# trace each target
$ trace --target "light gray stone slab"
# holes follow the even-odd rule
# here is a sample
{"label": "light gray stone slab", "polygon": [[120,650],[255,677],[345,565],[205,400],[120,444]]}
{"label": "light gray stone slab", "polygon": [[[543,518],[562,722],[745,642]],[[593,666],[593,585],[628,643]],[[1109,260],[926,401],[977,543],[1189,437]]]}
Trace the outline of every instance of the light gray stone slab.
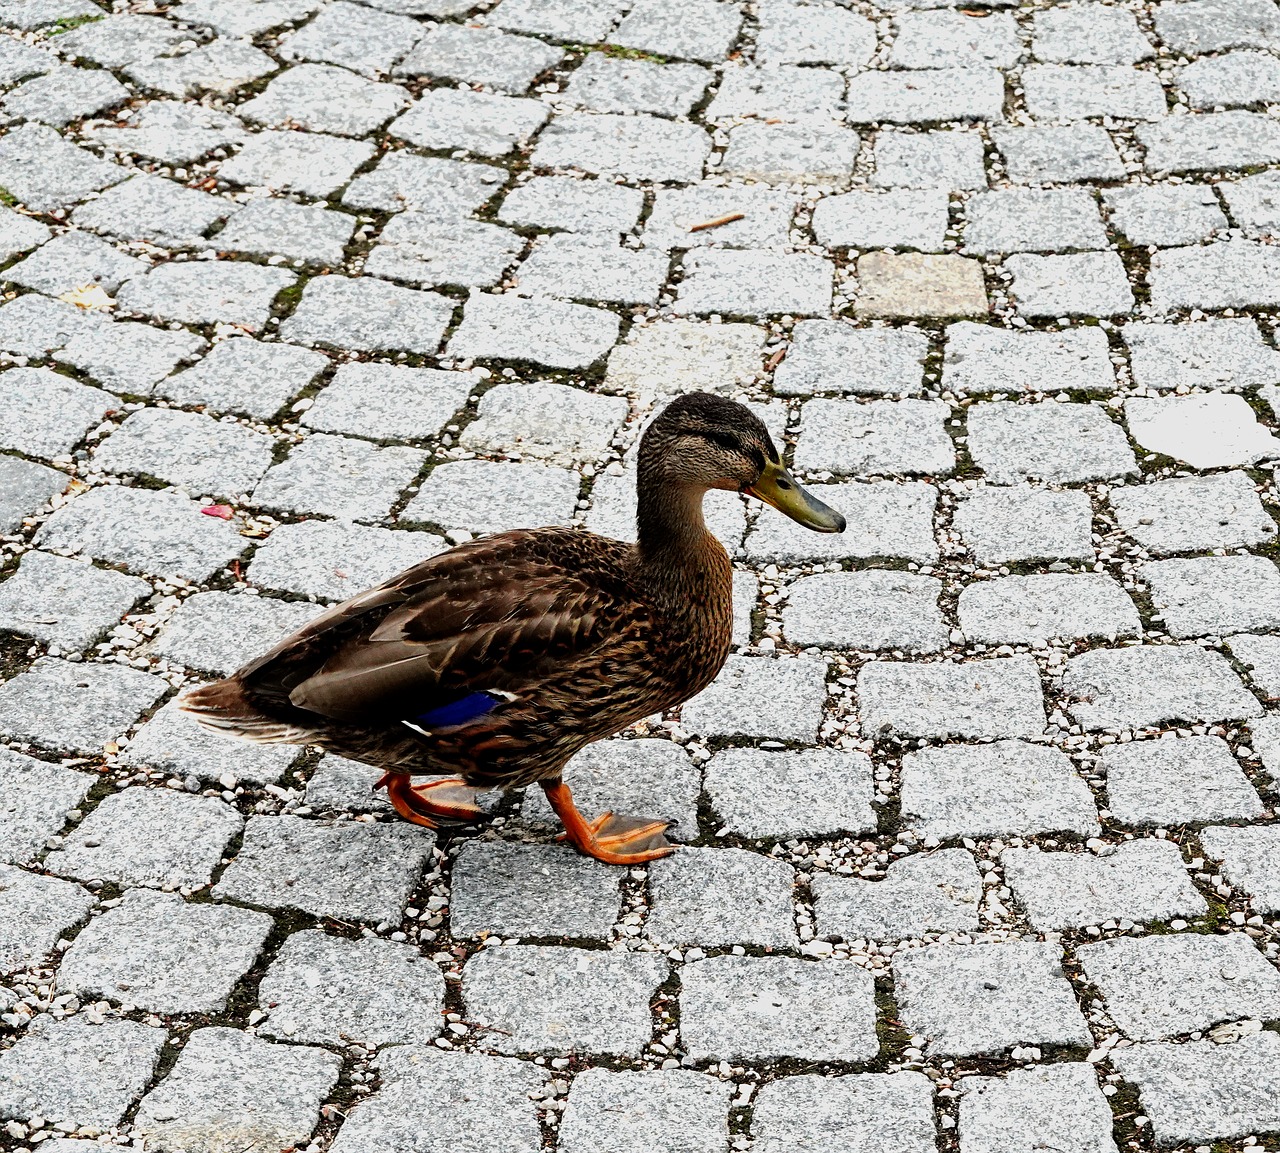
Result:
{"label": "light gray stone slab", "polygon": [[952,254],[933,254],[868,252],[857,260],[857,274],[860,290],[857,306],[860,316],[871,317],[923,319],[986,316],[989,308],[981,265],[977,261]]}
{"label": "light gray stone slab", "polygon": [[380,824],[325,822],[290,816],[250,818],[240,852],[213,890],[215,896],[273,908],[294,908],[319,916],[370,922],[398,922],[434,845],[434,835],[408,823]]}
{"label": "light gray stone slab", "polygon": [[1099,249],[1107,247],[1107,239],[1094,197],[1087,190],[1074,188],[1041,190],[1012,188],[974,194],[966,203],[965,251],[982,254],[1013,252],[1057,252],[1074,249]]}
{"label": "light gray stone slab", "polygon": [[116,1125],[143,1092],[154,1074],[165,1039],[165,1030],[132,1021],[114,1020],[94,1025],[79,1017],[58,1021],[47,1015],[38,1018],[27,1033],[0,1057],[0,1110],[5,1116],[22,1120],[55,1116],[70,1127],[108,1129]]}
{"label": "light gray stone slab", "polygon": [[[385,1153],[418,1145],[422,1153],[449,1153],[475,1143],[477,1133],[500,1137],[507,1153],[540,1153],[544,1146],[533,1094],[543,1091],[548,1072],[528,1062],[460,1052],[445,1052],[424,1046],[398,1046],[385,1049],[378,1058],[382,1089],[345,1120],[332,1146],[334,1153]],[[423,1117],[432,1117],[430,1128],[423,1129]]]}
{"label": "light gray stone slab", "polygon": [[459,220],[441,221],[432,214],[414,211],[394,216],[387,223],[365,262],[364,273],[419,286],[448,285],[462,287],[495,286],[523,252],[526,244],[524,238],[509,230],[485,223]]}
{"label": "light gray stone slab", "polygon": [[1053,491],[1015,484],[1007,488],[985,487],[966,495],[958,502],[953,519],[955,530],[980,563],[1001,564],[1031,560],[1091,560],[1095,554],[1091,540],[1092,510],[1087,494],[1076,491]]}
{"label": "light gray stone slab", "polygon": [[528,938],[562,937],[605,940],[620,915],[622,869],[598,863],[563,845],[533,845],[502,841],[474,841],[464,844],[453,865],[450,910],[451,933],[459,938],[488,935]]}
{"label": "light gray stone slab", "polygon": [[114,433],[99,444],[92,454],[93,466],[101,471],[132,476],[152,476],[197,495],[214,494],[234,495],[250,492],[271,465],[276,443],[273,437],[228,421],[219,421],[206,415],[173,409],[145,408],[130,414]]}
{"label": "light gray stone slab", "polygon": [[874,981],[869,971],[849,961],[833,960],[814,962],[784,957],[755,957],[722,955],[686,964],[681,970],[680,1010],[682,1039],[690,1057],[755,1061],[789,1057],[813,1061],[868,1061],[876,1057],[879,1047],[875,1029]]}
{"label": "light gray stone slab", "polygon": [[449,341],[448,350],[452,355],[471,358],[529,361],[555,368],[585,368],[603,356],[617,340],[620,324],[617,316],[605,310],[566,302],[473,292],[464,309],[463,320]]}
{"label": "light gray stone slab", "polygon": [[96,902],[93,896],[78,885],[7,865],[0,865],[0,974],[7,975],[18,970],[42,964],[64,933],[85,920]]}
{"label": "light gray stone slab", "polygon": [[787,563],[824,560],[896,557],[928,563],[939,553],[933,534],[933,516],[937,498],[934,486],[921,482],[881,482],[808,485],[814,496],[846,515],[848,526],[843,534],[816,534],[767,509],[762,512],[746,543],[749,558]]}
{"label": "light gray stone slab", "polygon": [[79,561],[32,550],[22,555],[17,571],[0,584],[0,628],[70,650],[83,650],[110,628],[139,600],[152,594],[149,583],[108,569],[99,569]]}
{"label": "light gray stone slab", "polygon": [[393,122],[390,131],[395,135],[421,147],[432,149],[461,149],[486,158],[503,156],[527,142],[549,118],[550,110],[540,102],[465,90],[439,88],[426,91],[410,109]]}
{"label": "light gray stone slab", "polygon": [[992,67],[1006,69],[1016,65],[1023,53],[1014,19],[1010,14],[988,12],[982,17],[975,17],[962,11],[942,10],[902,13],[897,20],[897,32],[889,58],[890,67],[905,69],[929,69],[963,67]]}
{"label": "light gray stone slab", "polygon": [[181,55],[161,57],[131,63],[124,68],[125,74],[138,86],[179,99],[192,98],[206,91],[225,95],[275,72],[278,66],[272,58],[246,42],[228,39],[216,39]]}
{"label": "light gray stone slab", "polygon": [[[570,788],[580,810],[593,817],[610,810],[624,816],[642,816],[673,821],[665,835],[673,841],[692,841],[700,835],[698,813],[701,775],[680,746],[665,740],[645,738],[628,740],[616,739],[592,743],[569,760],[562,778]],[[526,823],[540,828],[554,827],[558,824],[540,788],[527,789],[520,816]]]}
{"label": "light gray stone slab", "polygon": [[724,152],[720,171],[726,176],[772,184],[848,187],[860,145],[858,134],[838,124],[815,122],[790,124],[746,123],[729,130],[729,147]]}
{"label": "light gray stone slab", "polygon": [[999,121],[1003,119],[1004,84],[1002,74],[989,67],[945,67],[913,72],[888,72],[866,71],[853,76],[849,82],[847,116],[852,124],[888,123],[906,124],[948,121]]}
{"label": "light gray stone slab", "polygon": [[36,212],[45,212],[79,202],[92,193],[126,178],[129,174],[127,169],[100,159],[93,154],[65,140],[53,129],[44,125],[26,124],[12,128],[0,142],[0,183],[19,203]]}
{"label": "light gray stone slab", "polygon": [[802,578],[790,586],[788,603],[783,612],[783,631],[792,644],[873,651],[895,649],[913,652],[936,652],[948,645],[948,634],[937,602],[943,583],[935,578],[897,571],[872,569],[858,572],[824,573]]}
{"label": "light gray stone slab", "polygon": [[1097,835],[1099,826],[1096,807],[1086,782],[1077,775],[1067,757],[1057,749],[1012,740],[978,745],[951,745],[905,754],[903,761],[902,812],[905,821],[923,836],[935,836],[941,839],[1014,834],[1021,835],[1068,831],[1084,836]]}
{"label": "light gray stone slab", "polygon": [[220,905],[186,903],[177,895],[136,888],[126,893],[121,904],[95,917],[80,933],[65,955],[58,975],[61,988],[85,997],[102,998],[158,1013],[217,1013],[222,1012],[235,985],[254,963],[273,924],[266,913]]}
{"label": "light gray stone slab", "polygon": [[1248,671],[1248,677],[1253,686],[1270,701],[1280,697],[1280,637],[1263,635],[1241,634],[1227,639],[1226,644],[1233,658],[1245,666]]}
{"label": "light gray stone slab", "polygon": [[446,528],[464,528],[472,532],[501,532],[517,528],[570,524],[575,511],[581,479],[575,471],[538,465],[469,460],[438,464],[402,514],[402,520],[434,523]]}
{"label": "light gray stone slab", "polygon": [[646,115],[567,113],[554,117],[541,134],[529,162],[540,168],[576,168],[591,174],[611,174],[644,181],[692,181],[700,178],[712,144],[705,130],[694,124],[669,121]]}
{"label": "light gray stone slab", "polygon": [[1152,562],[1141,566],[1139,573],[1150,589],[1154,606],[1163,613],[1165,626],[1170,635],[1179,638],[1207,635],[1219,636],[1237,631],[1280,627],[1280,575],[1273,562],[1264,557],[1244,555],[1181,559]]}
{"label": "light gray stone slab", "polygon": [[381,582],[447,548],[445,540],[429,533],[387,529],[344,522],[313,520],[278,526],[257,549],[249,570],[249,577],[256,585],[337,602]]}
{"label": "light gray stone slab", "polygon": [[706,249],[688,253],[684,260],[684,276],[679,288],[675,308],[678,313],[689,314],[719,313],[756,317],[785,314],[802,315],[823,315],[830,312],[833,268],[828,260],[809,253],[779,253],[767,250],[754,251]]}
{"label": "light gray stone slab", "polygon": [[280,199],[263,199],[252,202],[239,211],[216,236],[215,242],[220,251],[269,257],[278,255],[313,265],[341,265],[346,247],[357,223],[351,216],[310,205],[303,205]]}
{"label": "light gray stone slab", "polygon": [[982,139],[975,132],[955,129],[910,133],[883,129],[877,133],[872,150],[874,172],[871,178],[873,184],[886,187],[935,188],[962,190],[987,187]]}
{"label": "light gray stone slab", "polygon": [[1170,737],[1110,746],[1102,751],[1101,764],[1106,772],[1109,806],[1114,818],[1132,826],[1168,826],[1234,818],[1255,818],[1262,815],[1263,804],[1225,742],[1217,736],[1192,736],[1181,738]]}
{"label": "light gray stone slab", "polygon": [[83,127],[84,136],[111,151],[129,153],[170,164],[182,164],[196,161],[218,148],[242,141],[247,134],[241,121],[230,113],[198,104],[171,100],[152,100],[129,112],[124,118],[102,124],[90,123]]}
{"label": "light gray stone slab", "polygon": [[7,117],[64,128],[76,121],[104,113],[130,99],[131,92],[105,69],[82,69],[59,67],[44,75],[32,78],[9,92],[0,103]]}
{"label": "light gray stone slab", "polygon": [[453,219],[467,215],[484,204],[500,191],[507,178],[505,170],[493,166],[417,155],[408,151],[394,151],[387,154],[373,170],[356,178],[344,192],[341,202],[350,207],[390,212],[412,209],[431,212],[443,219]]}
{"label": "light gray stone slab", "polygon": [[1247,401],[1238,394],[1216,392],[1185,396],[1135,397],[1125,401],[1125,416],[1133,438],[1144,448],[1184,461],[1198,469],[1247,464],[1280,456],[1280,439],[1257,420]]}
{"label": "light gray stone slab", "polygon": [[385,791],[375,788],[382,775],[378,768],[328,753],[324,754],[307,783],[304,792],[304,802],[315,809],[325,812],[393,812]]}
{"label": "light gray stone slab", "polygon": [[1222,186],[1223,195],[1233,218],[1248,238],[1265,239],[1274,235],[1280,220],[1280,195],[1273,173],[1265,172],[1233,182],[1224,182]]}
{"label": "light gray stone slab", "polygon": [[208,348],[207,342],[196,334],[180,329],[174,331],[134,322],[123,321],[96,325],[72,337],[55,356],[58,361],[79,369],[108,388],[130,394],[149,394],[156,384],[181,364],[195,359]]}
{"label": "light gray stone slab", "polygon": [[[602,454],[626,416],[627,404],[622,398],[600,396],[564,385],[545,382],[535,384],[503,383],[489,390],[481,399],[477,418],[461,433],[460,445],[474,450],[518,455],[555,464],[570,465],[596,459]],[[516,317],[532,321],[535,313],[531,312]],[[552,302],[541,301],[533,302],[546,309]],[[578,308],[572,305],[555,305],[560,308]],[[456,335],[451,347],[457,344]]]}
{"label": "light gray stone slab", "polygon": [[972,406],[968,418],[969,448],[974,461],[994,484],[1013,484],[1030,478],[1057,484],[1099,479],[1109,479],[1138,473],[1137,465],[1124,433],[1097,405],[1053,402],[1025,405],[997,402]]}
{"label": "light gray stone slab", "polygon": [[108,412],[119,409],[120,401],[114,394],[86,385],[44,368],[18,367],[0,373],[0,448],[13,449],[31,456],[54,458],[68,455],[89,429],[97,425]]}
{"label": "light gray stone slab", "polygon": [[664,251],[607,247],[599,243],[599,238],[561,234],[540,240],[516,271],[513,282],[522,293],[593,302],[636,305],[657,303],[669,269],[669,254]]}
{"label": "light gray stone slab", "polygon": [[1190,1143],[1237,1137],[1277,1128],[1274,1104],[1280,1089],[1280,1036],[1263,1031],[1226,1046],[1208,1040],[1185,1043],[1144,1043],[1118,1051],[1113,1061],[1124,1078],[1139,1087],[1143,1112],[1151,1118],[1153,1134],[1163,1144]]}
{"label": "light gray stone slab", "polygon": [[1280,20],[1270,6],[1257,0],[1192,0],[1184,3],[1177,0],[1168,0],[1156,7],[1154,15],[1155,28],[1161,39],[1174,51],[1189,54],[1208,53],[1230,48],[1249,47],[1268,48],[1280,43]]}
{"label": "light gray stone slab", "polygon": [[590,234],[616,234],[630,231],[638,221],[644,200],[641,190],[603,180],[579,179],[568,176],[535,176],[511,191],[502,202],[497,217],[501,222]]}
{"label": "light gray stone slab", "polygon": [[1177,78],[1177,85],[1187,97],[1191,108],[1200,110],[1253,105],[1260,103],[1272,103],[1280,98],[1280,63],[1271,54],[1255,51],[1237,51],[1214,57],[1197,60],[1181,69]]}
{"label": "light gray stone slab", "polygon": [[813,743],[817,740],[826,694],[827,662],[810,658],[774,659],[731,655],[714,683],[684,704],[682,715],[685,726],[708,737],[736,736]]}
{"label": "light gray stone slab", "polygon": [[[347,68],[324,64],[300,64],[277,75],[260,94],[237,106],[237,114],[252,123],[272,128],[299,127],[309,131],[356,137],[373,133],[410,103],[409,93],[398,85],[379,83],[352,74]],[[354,6],[343,5],[349,12]]]}
{"label": "light gray stone slab", "polygon": [[526,92],[536,78],[557,65],[563,58],[563,52],[534,38],[510,34],[497,29],[472,25],[441,24],[426,33],[396,69],[396,74],[403,76],[426,76],[464,82],[501,92],[519,94]]}
{"label": "light gray stone slab", "polygon": [[1242,828],[1226,826],[1216,826],[1201,830],[1200,841],[1207,855],[1222,862],[1221,872],[1229,882],[1246,893],[1254,910],[1262,915],[1280,910],[1280,826],[1258,826]]}
{"label": "light gray stone slab", "polygon": [[222,591],[197,592],[183,602],[148,647],[149,652],[178,664],[212,674],[227,676],[301,627],[319,614],[320,606],[295,603],[267,597]]}
{"label": "light gray stone slab", "polygon": [[964,849],[945,849],[934,853],[909,855],[892,861],[883,878],[875,881],[815,871],[810,885],[814,896],[815,928],[820,937],[838,936],[846,940],[869,939],[887,941],[923,937],[926,933],[975,931],[979,928],[978,909],[983,884],[972,856]]}
{"label": "light gray stone slab", "polygon": [[116,298],[120,311],[185,324],[227,324],[239,326],[250,332],[258,332],[270,318],[272,303],[279,292],[295,283],[296,275],[284,269],[241,262],[171,262],[155,267],[147,275],[135,277],[122,286]]}
{"label": "light gray stone slab", "polygon": [[823,119],[838,117],[843,101],[844,81],[840,74],[831,69],[782,66],[762,67],[748,64],[726,65],[716,94],[704,112],[708,121],[721,121],[749,117],[787,121],[803,120],[812,117]]}
{"label": "light gray stone slab", "polygon": [[1070,1149],[1074,1153],[1117,1153],[1112,1134],[1114,1115],[1099,1086],[1094,1066],[1081,1062],[1064,1062],[1009,1070],[1003,1077],[963,1077],[956,1083],[961,1092],[959,1134],[965,1153],[995,1153],[999,1150],[1050,1148]]}
{"label": "light gray stone slab", "polygon": [[1165,94],[1156,73],[1123,66],[1096,65],[1034,64],[1022,70],[1022,80],[1028,112],[1038,120],[1066,122],[1096,117],[1148,121],[1161,119],[1166,113]]}
{"label": "light gray stone slab", "polygon": [[15,37],[6,37],[0,45],[0,85],[8,86],[18,81],[49,72],[58,66],[58,58],[41,43],[28,44]]}
{"label": "light gray stone slab", "polygon": [[841,8],[824,8],[813,5],[768,4],[759,14],[759,28],[756,40],[756,60],[762,64],[832,64],[858,67],[867,65],[876,48],[875,26],[863,15]]}
{"label": "light gray stone slab", "polygon": [[1112,488],[1108,498],[1120,527],[1143,547],[1158,555],[1181,552],[1266,544],[1276,533],[1275,523],[1265,511],[1249,476],[1239,471],[1198,477],[1183,477]]}
{"label": "light gray stone slab", "polygon": [[1146,150],[1145,169],[1154,175],[1239,168],[1274,163],[1280,156],[1280,127],[1261,114],[1243,111],[1223,111],[1176,118],[1137,126],[1134,134]]}
{"label": "light gray stone slab", "polygon": [[742,15],[737,5],[716,0],[639,0],[610,38],[613,43],[659,56],[715,63],[727,57],[741,27]]}
{"label": "light gray stone slab", "polygon": [[1014,1046],[1030,1044],[1092,1045],[1092,1038],[1062,969],[1060,945],[1031,942],[1005,942],[996,944],[957,945],[941,944],[896,954],[893,969],[900,1016],[907,1028],[928,1038],[927,1050],[930,1054],[960,1056],[998,1054]]}
{"label": "light gray stone slab", "polygon": [[955,469],[955,448],[945,426],[951,410],[945,403],[912,399],[863,403],[853,401],[816,399],[803,404],[800,433],[794,452],[795,469],[848,475],[907,474],[945,475]]}
{"label": "light gray stone slab", "polygon": [[1125,166],[1114,144],[1104,129],[1095,125],[1076,124],[1068,126],[1039,126],[1027,127],[997,126],[992,129],[992,139],[1002,154],[1009,179],[1018,183],[1034,184],[1091,180],[1116,180],[1125,177]]}
{"label": "light gray stone slab", "polygon": [[422,38],[425,31],[423,25],[405,15],[384,12],[367,5],[340,1],[325,6],[318,15],[298,30],[281,38],[279,51],[286,59],[318,61],[341,66],[367,76],[385,74]]}
{"label": "light gray stone slab", "polygon": [[587,1153],[605,1147],[613,1153],[648,1153],[655,1133],[669,1134],[689,1153],[718,1153],[729,1146],[728,1112],[732,1087],[724,1081],[690,1070],[613,1071],[592,1067],[575,1078],[559,1132],[558,1147],[564,1153]]}
{"label": "light gray stone slab", "polygon": [[313,382],[328,363],[323,354],[293,345],[264,343],[243,337],[235,337],[215,343],[210,352],[192,368],[168,377],[158,384],[157,392],[181,404],[206,406],[216,411],[242,412],[261,418],[272,417],[285,402]]}
{"label": "light gray stone slab", "polygon": [[1101,924],[1110,920],[1135,922],[1164,921],[1174,917],[1199,917],[1207,911],[1207,905],[1192,884],[1178,847],[1171,841],[1146,839],[1120,843],[1110,855],[1096,856],[1087,852],[1045,852],[1037,847],[1007,849],[999,858],[1007,882],[1035,929],[1046,932]]}
{"label": "light gray stone slab", "polygon": [[0,748],[0,795],[4,798],[0,805],[0,860],[6,863],[31,864],[42,851],[47,841],[61,831],[68,819],[67,814],[81,803],[95,782],[95,778],[89,774],[36,759],[6,748]]}
{"label": "light gray stone slab", "polygon": [[431,1041],[438,1031],[445,986],[441,971],[413,945],[369,938],[350,940],[312,929],[290,935],[258,986],[258,1005],[268,1015],[258,1032],[288,1041],[321,1044],[352,1042],[373,1046]]}
{"label": "light gray stone slab", "polygon": [[999,737],[1040,737],[1044,728],[1043,698],[1037,666],[1029,656],[977,660],[963,663],[930,663],[868,662],[857,674],[862,730],[866,736],[995,738]]}
{"label": "light gray stone slab", "polygon": [[[61,752],[100,755],[105,742],[120,734],[169,690],[168,682],[144,672],[115,664],[76,663],[44,657],[0,686],[0,733],[10,739],[33,742]],[[56,711],[48,707],[52,700],[59,702]]]}
{"label": "light gray stone slab", "polygon": [[19,31],[32,31],[52,25],[64,20],[80,20],[86,17],[99,18],[102,14],[102,10],[87,0],[4,0],[3,8],[0,12],[0,17],[7,26]]}
{"label": "light gray stone slab", "polygon": [[1124,267],[1118,255],[1112,252],[1093,252],[1064,255],[1015,255],[1005,259],[1004,266],[1013,276],[1011,294],[1021,314],[1029,317],[1052,318],[1068,315],[1109,316],[1127,313],[1134,308],[1134,299]]}
{"label": "light gray stone slab", "polygon": [[606,113],[652,113],[673,117],[688,116],[700,101],[714,76],[705,68],[689,63],[666,64],[644,59],[617,59],[602,53],[591,53],[572,74],[564,90],[564,97],[579,108]]}
{"label": "light gray stone slab", "polygon": [[760,1153],[789,1153],[793,1150],[818,1149],[828,1144],[857,1153],[892,1149],[900,1153],[932,1153],[936,1143],[932,1086],[926,1077],[913,1071],[890,1074],[854,1074],[836,1077],[809,1074],[783,1077],[761,1086],[754,1098],[752,1116],[753,1149]]}
{"label": "light gray stone slab", "polygon": [[298,344],[373,352],[401,350],[429,354],[435,353],[454,313],[454,301],[436,293],[400,287],[375,279],[328,275],[310,280],[294,313],[281,324],[281,338]]}
{"label": "light gray stone slab", "polygon": [[488,23],[505,30],[544,36],[556,40],[582,44],[595,44],[603,41],[626,9],[624,0],[505,0],[489,14]]}
{"label": "light gray stone slab", "polygon": [[52,234],[50,229],[39,221],[8,208],[3,208],[0,212],[0,260],[7,261],[18,255],[42,244],[48,240]]}
{"label": "light gray stone slab", "polygon": [[813,228],[820,243],[827,247],[879,248],[910,248],[928,252],[941,252],[948,224],[948,197],[943,189],[903,190],[883,191],[858,191],[827,197],[819,201],[813,215]]}
{"label": "light gray stone slab", "polygon": [[1214,244],[1162,250],[1153,256],[1149,278],[1152,303],[1158,311],[1169,311],[1194,308],[1210,310],[1273,305],[1280,297],[1275,285],[1280,263],[1271,247],[1246,240],[1229,240]]}
{"label": "light gray stone slab", "polygon": [[648,325],[633,325],[626,342],[617,345],[609,355],[605,386],[610,391],[630,393],[643,401],[691,389],[725,392],[752,380],[761,372],[765,340],[763,327],[742,323],[717,324],[673,318]]}
{"label": "light gray stone slab", "polygon": [[1032,54],[1039,61],[1058,63],[1091,64],[1135,64],[1154,55],[1151,44],[1142,34],[1134,15],[1127,10],[1100,5],[1079,5],[1037,11],[1032,17]]}
{"label": "light gray stone slab", "polygon": [[437,435],[463,406],[478,381],[476,374],[380,363],[345,363],[341,365],[302,418],[302,423],[311,428],[379,440],[420,440]]}
{"label": "light gray stone slab", "polygon": [[168,22],[154,16],[123,14],[92,21],[67,30],[61,30],[47,43],[65,57],[90,61],[105,69],[120,68],[132,62],[167,54],[178,46],[184,38],[183,32]]}
{"label": "light gray stone slab", "polygon": [[56,297],[85,285],[96,284],[111,293],[125,280],[144,273],[148,270],[144,263],[119,251],[104,241],[86,232],[70,231],[61,234],[48,241],[32,254],[5,269],[5,280]]}
{"label": "light gray stone slab", "polygon": [[169,790],[134,786],[106,797],[64,841],[63,848],[48,855],[44,866],[53,873],[74,878],[108,880],[122,884],[170,888],[184,887],[195,888],[207,885],[229,842],[243,830],[243,819],[234,808],[220,800]]}
{"label": "light gray stone slab", "polygon": [[46,507],[53,497],[64,491],[71,479],[63,472],[14,456],[0,455],[0,534],[9,534],[20,528],[26,518]]}
{"label": "light gray stone slab", "polygon": [[1219,1022],[1244,1018],[1270,1019],[1280,1013],[1280,972],[1270,965],[1249,938],[1238,932],[1215,937],[1191,932],[1135,939],[1119,938],[1082,946],[1076,951],[1089,982],[1098,988],[1116,1025],[1132,1040],[1154,1040],[1208,1028]]}
{"label": "light gray stone slab", "polygon": [[[1169,246],[1195,243],[1207,238],[1216,231],[1227,227],[1227,221],[1211,188],[1203,185],[1135,185],[1104,190],[1103,197],[1112,226],[1133,244]],[[1099,11],[1119,11],[1100,7]]]}
{"label": "light gray stone slab", "polygon": [[145,1137],[148,1147],[163,1153],[219,1153],[231,1147],[283,1148],[304,1145],[320,1120],[320,1103],[329,1096],[340,1075],[341,1057],[320,1048],[276,1045],[231,1028],[201,1028],[191,1034],[169,1076],[143,1099],[132,1126]]}
{"label": "light gray stone slab", "polygon": [[650,939],[665,944],[713,947],[740,944],[767,947],[795,948],[798,944],[793,903],[794,869],[785,862],[740,848],[682,848],[674,855],[651,863],[649,871],[650,911],[645,930]]}
{"label": "light gray stone slab", "polygon": [[1124,326],[1120,333],[1129,351],[1134,382],[1147,389],[1202,388],[1240,388],[1280,381],[1280,354],[1263,340],[1255,321],[1247,317],[1210,319],[1194,324],[1132,324]]}
{"label": "light gray stone slab", "polygon": [[571,1051],[637,1056],[650,1040],[652,1027],[649,1004],[657,985],[665,979],[667,967],[654,954],[585,950],[556,946],[511,946],[485,949],[468,961],[463,971],[462,996],[472,1018],[489,1023],[494,1030],[485,1034],[487,1046],[498,1052],[562,1053]]}
{"label": "light gray stone slab", "polygon": [[293,192],[316,198],[328,198],[349,183],[356,170],[374,155],[374,144],[363,140],[353,140],[327,134],[267,130],[250,136],[234,157],[221,164],[218,176],[231,183],[253,188],[265,188],[275,192]]}
{"label": "light gray stone slab", "polygon": [[1117,581],[1105,573],[1046,573],[998,578],[970,584],[961,592],[957,608],[961,629],[969,640],[993,644],[1019,644],[1042,645],[1055,638],[1116,638],[1142,635],[1142,627],[1134,602]]}
{"label": "light gray stone slab", "polygon": [[814,320],[801,320],[792,329],[792,340],[785,358],[774,372],[774,391],[779,395],[806,395],[825,392],[864,394],[911,394],[921,392],[924,361],[928,354],[928,338],[922,331],[909,328],[860,329],[843,320]]}

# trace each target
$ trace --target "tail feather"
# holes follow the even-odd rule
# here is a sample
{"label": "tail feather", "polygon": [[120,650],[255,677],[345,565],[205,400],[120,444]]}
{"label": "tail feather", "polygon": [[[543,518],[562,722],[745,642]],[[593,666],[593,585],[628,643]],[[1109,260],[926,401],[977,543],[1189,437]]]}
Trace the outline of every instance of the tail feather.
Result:
{"label": "tail feather", "polygon": [[275,719],[264,714],[250,702],[240,681],[234,677],[191,689],[179,698],[178,706],[204,727],[258,744],[307,743],[315,739],[316,730]]}

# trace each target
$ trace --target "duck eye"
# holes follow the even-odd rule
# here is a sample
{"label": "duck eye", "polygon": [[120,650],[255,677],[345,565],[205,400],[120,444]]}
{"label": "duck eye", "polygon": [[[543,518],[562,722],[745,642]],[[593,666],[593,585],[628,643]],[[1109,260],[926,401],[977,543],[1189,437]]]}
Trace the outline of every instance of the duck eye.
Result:
{"label": "duck eye", "polygon": [[775,483],[776,487],[784,491],[791,490],[793,486],[789,481],[781,478],[777,478],[774,483]]}

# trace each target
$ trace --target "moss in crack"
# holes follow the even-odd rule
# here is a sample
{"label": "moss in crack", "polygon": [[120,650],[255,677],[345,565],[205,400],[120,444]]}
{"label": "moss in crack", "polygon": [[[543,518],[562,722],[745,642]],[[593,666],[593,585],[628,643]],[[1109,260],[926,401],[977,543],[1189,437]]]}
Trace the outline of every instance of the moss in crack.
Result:
{"label": "moss in crack", "polygon": [[19,203],[18,198],[5,187],[0,186],[0,205],[11,208],[16,207]]}
{"label": "moss in crack", "polygon": [[92,13],[74,17],[64,17],[57,20],[50,29],[48,33],[50,37],[60,35],[73,30],[79,27],[105,19],[105,14],[92,15]]}
{"label": "moss in crack", "polygon": [[911,1031],[899,1020],[899,1012],[891,981],[887,974],[875,979],[875,1000],[877,1012],[876,1029],[880,1047],[880,1062],[901,1062],[905,1060],[905,1051],[910,1045]]}

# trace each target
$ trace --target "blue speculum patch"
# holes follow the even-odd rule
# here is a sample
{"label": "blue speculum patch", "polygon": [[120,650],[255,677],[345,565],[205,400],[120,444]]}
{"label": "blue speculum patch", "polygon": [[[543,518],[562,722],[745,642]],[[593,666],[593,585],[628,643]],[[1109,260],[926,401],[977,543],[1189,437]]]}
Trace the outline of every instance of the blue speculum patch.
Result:
{"label": "blue speculum patch", "polygon": [[463,724],[490,711],[501,702],[501,698],[484,691],[477,691],[412,718],[414,723],[426,727],[445,727]]}

